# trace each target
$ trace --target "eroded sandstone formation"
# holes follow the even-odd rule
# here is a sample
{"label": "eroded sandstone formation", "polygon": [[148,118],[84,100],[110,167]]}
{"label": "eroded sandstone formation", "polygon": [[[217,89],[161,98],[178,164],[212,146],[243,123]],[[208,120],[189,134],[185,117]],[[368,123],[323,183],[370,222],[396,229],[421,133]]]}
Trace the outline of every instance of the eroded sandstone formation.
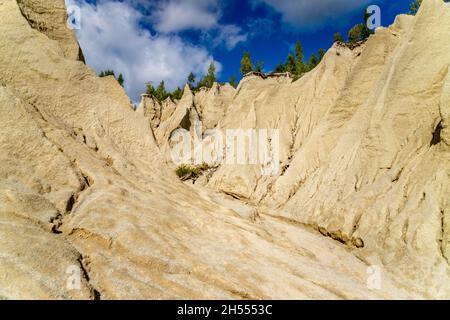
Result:
{"label": "eroded sandstone formation", "polygon": [[[112,78],[100,78],[84,64],[75,36],[65,25],[64,1],[0,0],[0,287],[0,298],[58,298],[89,299],[148,298],[445,298],[450,292],[449,267],[449,209],[450,136],[448,131],[450,107],[450,8],[440,0],[425,0],[417,16],[399,16],[393,26],[379,29],[364,45],[352,49],[337,45],[330,49],[318,67],[297,81],[284,77],[245,77],[237,89],[216,85],[210,90],[193,93],[187,87],[181,100],[159,103],[147,95],[135,112],[121,86]],[[220,165],[208,181],[189,185],[178,180],[168,157],[172,132],[180,127],[197,136],[199,121],[206,128],[280,129],[280,174],[262,177],[258,166]],[[377,266],[382,274],[381,288],[368,287],[368,267]],[[78,267],[81,276],[79,290],[68,286],[70,271]]]}

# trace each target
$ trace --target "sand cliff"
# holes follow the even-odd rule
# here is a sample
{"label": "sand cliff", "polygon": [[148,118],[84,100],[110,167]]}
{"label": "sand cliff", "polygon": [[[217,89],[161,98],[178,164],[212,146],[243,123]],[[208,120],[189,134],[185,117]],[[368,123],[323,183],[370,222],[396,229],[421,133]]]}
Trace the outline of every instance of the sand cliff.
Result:
{"label": "sand cliff", "polygon": [[[212,89],[193,93],[186,87],[182,100],[159,103],[147,95],[135,112],[122,88],[113,78],[100,78],[86,66],[75,35],[65,25],[64,1],[24,0],[0,0],[0,239],[0,298],[74,298],[78,299],[159,298],[446,298],[450,292],[449,266],[450,250],[450,71],[450,7],[439,0],[425,0],[417,16],[401,15],[389,28],[379,28],[364,45],[353,49],[335,44],[315,69],[296,81],[285,77],[244,77],[237,89],[216,84]],[[263,176],[258,165],[220,165],[211,175],[192,184],[182,183],[174,173],[176,166],[168,160],[170,135],[180,126],[195,135],[197,122],[207,129],[280,129],[279,174]],[[369,266],[381,268],[382,286],[376,290],[367,285]],[[67,287],[68,270],[79,267],[82,279],[79,291]]]}

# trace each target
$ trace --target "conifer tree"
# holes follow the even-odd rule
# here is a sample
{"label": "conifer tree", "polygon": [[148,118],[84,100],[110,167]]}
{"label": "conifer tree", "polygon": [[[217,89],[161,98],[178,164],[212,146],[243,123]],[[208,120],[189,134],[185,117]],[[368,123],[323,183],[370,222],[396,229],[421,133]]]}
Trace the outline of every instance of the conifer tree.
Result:
{"label": "conifer tree", "polygon": [[187,80],[188,82],[189,87],[192,89],[194,88],[196,78],[194,74],[193,73],[192,71],[188,76]]}
{"label": "conifer tree", "polygon": [[334,35],[334,42],[344,42],[344,40],[340,33],[338,32],[337,31]]}
{"label": "conifer tree", "polygon": [[163,81],[161,81],[159,85],[155,91],[154,94],[155,98],[161,102],[162,101],[166,99],[168,95],[165,86],[165,82]]}
{"label": "conifer tree", "polygon": [[242,74],[243,75],[244,75],[252,71],[253,71],[253,66],[250,54],[248,51],[243,52],[243,56],[241,62],[241,66],[240,70]]}
{"label": "conifer tree", "polygon": [[236,76],[234,75],[232,75],[229,80],[229,84],[233,87],[235,88],[237,87],[237,83]]}
{"label": "conifer tree", "polygon": [[204,83],[206,87],[211,88],[216,80],[216,70],[214,62],[211,62],[206,76],[205,75],[205,79]]}
{"label": "conifer tree", "polygon": [[292,74],[296,74],[296,61],[293,55],[294,54],[289,54],[287,58],[286,64],[285,66],[286,72],[290,72]]}
{"label": "conifer tree", "polygon": [[258,72],[262,73],[263,71],[264,62],[263,61],[259,61],[256,63],[255,70],[257,72]]}
{"label": "conifer tree", "polygon": [[122,73],[120,73],[117,79],[118,82],[123,88],[124,84],[124,79]]}
{"label": "conifer tree", "polygon": [[308,69],[310,70],[314,69],[317,65],[318,64],[318,60],[315,54],[313,53],[310,57],[309,61],[308,62]]}
{"label": "conifer tree", "polygon": [[422,1],[423,0],[414,0],[410,5],[410,9],[409,14],[414,15],[416,15],[421,5]]}
{"label": "conifer tree", "polygon": [[177,100],[181,99],[183,94],[183,90],[179,87],[178,87],[169,95],[173,100]]}
{"label": "conifer tree", "polygon": [[326,52],[325,51],[322,47],[321,50],[320,48],[318,53],[319,57],[319,62],[322,61],[323,58]]}
{"label": "conifer tree", "polygon": [[146,82],[146,94],[152,96],[154,96],[155,92],[155,88],[153,86],[149,81],[147,84]]}
{"label": "conifer tree", "polygon": [[296,58],[299,63],[303,63],[304,57],[303,53],[303,49],[300,41],[297,41],[295,46],[295,50]]}
{"label": "conifer tree", "polygon": [[282,73],[286,72],[285,64],[281,63],[279,63],[275,68],[274,72],[277,73]]}

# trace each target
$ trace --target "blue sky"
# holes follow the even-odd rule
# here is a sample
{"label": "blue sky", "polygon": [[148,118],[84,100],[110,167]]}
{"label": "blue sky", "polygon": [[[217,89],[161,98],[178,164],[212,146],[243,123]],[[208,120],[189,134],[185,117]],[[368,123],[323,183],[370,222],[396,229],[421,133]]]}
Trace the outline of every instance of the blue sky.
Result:
{"label": "blue sky", "polygon": [[332,44],[333,34],[338,30],[344,37],[352,26],[361,22],[364,10],[369,5],[378,5],[381,9],[381,20],[383,27],[391,24],[397,14],[408,12],[410,0],[221,0],[66,0],[66,5],[80,8],[80,29],[76,31],[88,64],[98,72],[105,69],[111,69],[124,74],[126,91],[135,102],[139,101],[139,94],[144,91],[146,82],[152,82],[155,86],[163,79],[170,90],[183,85],[189,72],[193,71],[199,79],[205,72],[210,62],[215,61],[220,81],[228,81],[232,74],[240,78],[239,67],[243,51],[248,49],[254,62],[261,60],[265,62],[264,71],[270,71],[280,62],[284,61],[297,39],[301,40],[304,48],[306,59],[320,48],[328,49]]}

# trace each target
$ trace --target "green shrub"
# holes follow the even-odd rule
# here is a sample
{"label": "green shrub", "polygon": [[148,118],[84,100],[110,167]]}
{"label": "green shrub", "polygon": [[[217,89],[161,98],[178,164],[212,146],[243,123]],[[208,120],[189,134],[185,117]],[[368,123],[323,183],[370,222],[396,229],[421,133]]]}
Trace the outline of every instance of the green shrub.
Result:
{"label": "green shrub", "polygon": [[195,166],[187,165],[181,165],[176,169],[176,173],[179,178],[183,181],[191,180],[195,181],[208,170],[212,169],[214,168],[205,163],[203,163],[203,164]]}
{"label": "green shrub", "polygon": [[179,178],[183,181],[190,180],[194,180],[194,181],[202,174],[202,170],[197,167],[193,166],[185,165],[181,165],[176,169],[176,173]]}

